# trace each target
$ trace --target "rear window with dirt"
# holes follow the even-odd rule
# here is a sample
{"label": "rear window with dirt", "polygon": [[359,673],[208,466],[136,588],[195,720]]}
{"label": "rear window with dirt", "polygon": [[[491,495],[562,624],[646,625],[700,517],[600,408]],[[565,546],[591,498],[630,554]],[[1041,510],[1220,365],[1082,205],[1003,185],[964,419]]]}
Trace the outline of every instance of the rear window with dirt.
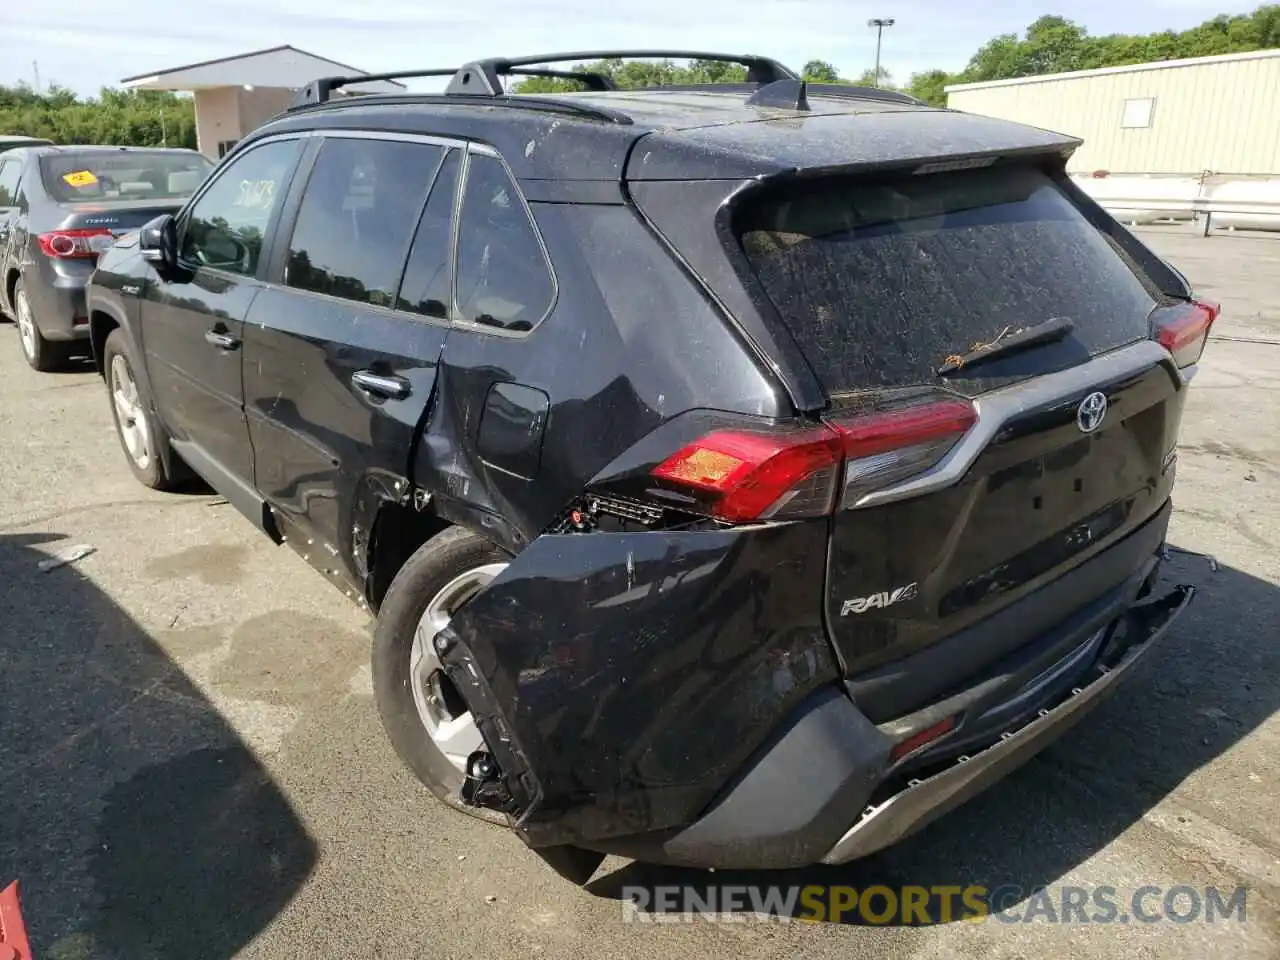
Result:
{"label": "rear window with dirt", "polygon": [[[1072,330],[1064,341],[1031,350],[1018,362],[1024,375],[1046,372],[1147,336],[1147,317],[1155,304],[1147,288],[1105,236],[1095,229],[1046,173],[1031,167],[994,167],[887,179],[829,178],[754,198],[735,213],[735,230],[756,275],[829,393],[932,383],[945,361],[1023,329],[1066,317]],[[1042,358],[1047,369],[1034,369]]]}

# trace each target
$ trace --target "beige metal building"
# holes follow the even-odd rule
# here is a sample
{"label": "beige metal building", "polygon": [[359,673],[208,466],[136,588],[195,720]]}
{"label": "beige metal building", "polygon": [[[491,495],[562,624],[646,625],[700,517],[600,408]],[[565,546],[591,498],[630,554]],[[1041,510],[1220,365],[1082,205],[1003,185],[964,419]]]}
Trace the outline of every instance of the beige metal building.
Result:
{"label": "beige metal building", "polygon": [[[363,75],[365,71],[285,45],[198,63],[164,69],[144,75],[125,78],[122,82],[125,88],[191,92],[194,97],[198,149],[212,159],[219,159],[242,137],[286,108],[299,88],[320,77],[338,75]],[[346,90],[361,93],[403,93],[404,85],[392,82],[371,82],[366,84],[353,84]]]}
{"label": "beige metal building", "polygon": [[1168,61],[1007,80],[947,86],[949,108],[1021,122],[1083,138],[1084,143],[1068,166],[1072,173],[1083,173],[1199,175],[1207,171],[1225,175],[1280,176],[1280,48],[1264,51]]}

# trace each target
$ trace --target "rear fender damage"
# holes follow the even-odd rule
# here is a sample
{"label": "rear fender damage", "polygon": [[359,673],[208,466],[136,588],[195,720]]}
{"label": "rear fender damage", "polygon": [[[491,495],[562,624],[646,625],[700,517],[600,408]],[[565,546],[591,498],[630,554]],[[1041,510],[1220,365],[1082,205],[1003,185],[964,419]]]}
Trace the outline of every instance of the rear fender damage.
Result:
{"label": "rear fender damage", "polygon": [[828,526],[819,522],[701,531],[544,535],[536,540],[436,638],[443,665],[468,702],[496,762],[499,784],[488,783],[484,793],[507,809],[517,832],[530,846],[589,845],[594,841],[673,828],[693,821],[788,713],[810,694],[837,679],[837,666],[821,620]]}

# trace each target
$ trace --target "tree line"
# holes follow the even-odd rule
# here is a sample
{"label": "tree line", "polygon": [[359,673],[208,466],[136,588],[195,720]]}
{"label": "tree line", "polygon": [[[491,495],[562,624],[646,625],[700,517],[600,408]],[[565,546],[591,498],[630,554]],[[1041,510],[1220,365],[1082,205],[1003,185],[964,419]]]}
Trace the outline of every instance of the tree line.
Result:
{"label": "tree line", "polygon": [[[1185,31],[1165,31],[1142,35],[1090,35],[1085,28],[1058,15],[1044,15],[1032,23],[1022,35],[1004,33],[981,46],[962,71],[929,70],[913,74],[905,84],[896,85],[890,72],[882,67],[878,79],[871,68],[848,78],[829,62],[814,59],[805,64],[801,73],[807,81],[893,87],[939,107],[946,104],[945,85],[984,81],[1167,60],[1280,48],[1280,5],[1270,3],[1244,15],[1221,15]],[[672,83],[732,82],[745,80],[745,68],[699,60],[681,68],[670,61],[644,62],[609,60],[568,68],[604,73],[624,88]],[[559,92],[581,88],[576,82],[555,78],[530,78],[517,85],[520,93]]]}
{"label": "tree line", "polygon": [[0,86],[0,134],[40,137],[59,143],[77,143],[196,148],[196,132],[193,99],[164,91],[124,91],[103,87],[97,97],[81,99],[73,91],[54,85],[40,93],[24,83],[13,86]]}
{"label": "tree line", "polygon": [[[1280,4],[1268,4],[1244,15],[1221,15],[1185,31],[1165,31],[1142,35],[1091,36],[1085,28],[1058,15],[1041,16],[1021,34],[999,35],[982,46],[958,74],[936,69],[916,73],[900,86],[883,67],[878,78],[869,69],[848,78],[829,62],[814,59],[803,65],[803,75],[808,81],[894,87],[936,106],[946,105],[945,85],[1003,79],[1182,58],[1280,48]],[[0,87],[0,133],[43,137],[61,143],[93,143],[196,148],[194,105],[190,97],[159,91],[122,91],[104,87],[97,97],[80,99],[74,92],[54,85],[42,92],[23,84]],[[700,60],[681,66],[669,61],[606,61],[569,68],[604,73],[624,88],[660,85],[745,81],[745,69],[737,65]],[[527,93],[560,92],[582,88],[576,81],[535,77],[520,81],[514,88]]]}

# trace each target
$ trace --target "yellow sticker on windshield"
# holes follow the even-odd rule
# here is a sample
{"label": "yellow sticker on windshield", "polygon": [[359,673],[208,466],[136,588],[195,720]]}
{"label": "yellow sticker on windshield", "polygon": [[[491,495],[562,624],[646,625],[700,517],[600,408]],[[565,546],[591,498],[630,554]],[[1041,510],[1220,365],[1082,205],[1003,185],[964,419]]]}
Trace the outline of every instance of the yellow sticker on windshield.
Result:
{"label": "yellow sticker on windshield", "polygon": [[69,173],[63,176],[63,180],[70,185],[74,187],[81,187],[90,186],[95,184],[99,181],[92,172],[86,170]]}

